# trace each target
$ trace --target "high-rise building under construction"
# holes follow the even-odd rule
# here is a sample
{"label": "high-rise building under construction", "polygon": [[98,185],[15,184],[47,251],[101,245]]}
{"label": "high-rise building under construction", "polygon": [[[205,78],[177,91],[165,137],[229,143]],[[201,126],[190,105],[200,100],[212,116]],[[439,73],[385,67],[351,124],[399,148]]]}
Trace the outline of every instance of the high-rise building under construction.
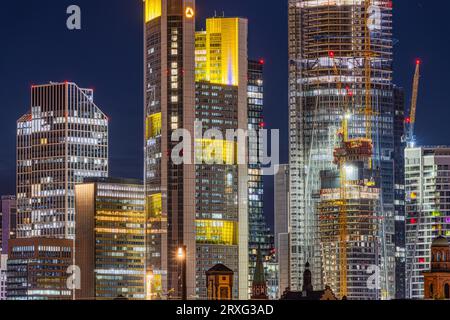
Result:
{"label": "high-rise building under construction", "polygon": [[[380,278],[380,289],[374,288],[381,298],[393,298],[395,294],[395,195],[394,188],[395,176],[393,152],[395,148],[394,133],[394,99],[392,79],[393,46],[392,29],[392,0],[289,0],[289,54],[290,156],[290,196],[291,236],[290,281],[292,290],[302,290],[302,266],[309,262],[312,269],[314,288],[323,288],[330,279],[325,277],[324,268],[331,258],[321,243],[319,217],[319,206],[321,187],[321,174],[338,169],[338,164],[334,162],[334,151],[339,143],[337,133],[341,130],[343,118],[348,116],[347,132],[349,140],[363,138],[370,140],[373,147],[367,165],[373,177],[368,180],[380,190],[378,208],[368,202],[364,206],[378,217],[368,229],[377,228],[379,240],[376,250],[380,254],[375,267],[369,268],[373,261],[360,261],[357,267],[367,271],[373,269]],[[377,296],[373,292],[362,298],[370,299]],[[351,264],[347,263],[337,267],[349,269]],[[342,273],[340,269],[336,275],[340,282]],[[366,281],[359,281],[360,285],[366,289]],[[366,186],[358,186],[361,192]],[[364,276],[371,277],[370,271]]]}

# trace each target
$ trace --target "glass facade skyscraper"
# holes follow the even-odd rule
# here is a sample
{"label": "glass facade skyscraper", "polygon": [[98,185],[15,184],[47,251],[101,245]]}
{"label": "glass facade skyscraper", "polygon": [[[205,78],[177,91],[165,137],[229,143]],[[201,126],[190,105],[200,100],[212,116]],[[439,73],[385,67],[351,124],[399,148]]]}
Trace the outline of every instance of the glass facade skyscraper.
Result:
{"label": "glass facade skyscraper", "polygon": [[108,300],[123,298],[133,300],[145,298],[145,274],[144,270],[145,254],[145,236],[144,195],[143,184],[139,181],[126,179],[106,178],[90,178],[75,186],[77,215],[76,224],[75,264],[81,269],[81,289],[76,291],[75,299],[89,300],[93,299]]}
{"label": "glass facade skyscraper", "polygon": [[[293,290],[302,290],[302,266],[310,262],[314,288],[323,288],[323,259],[327,259],[321,249],[319,241],[317,205],[321,171],[337,169],[332,158],[342,120],[346,112],[344,106],[345,96],[352,97],[348,109],[352,114],[348,127],[349,139],[371,136],[374,145],[372,167],[379,172],[381,193],[380,197],[381,205],[380,214],[382,221],[380,232],[381,243],[380,248],[381,258],[379,263],[383,298],[393,298],[395,294],[395,248],[394,171],[394,103],[392,79],[393,44],[392,31],[392,1],[373,0],[367,9],[367,1],[357,0],[327,1],[307,0],[289,0],[289,60],[290,156],[291,272],[291,286]],[[369,102],[374,115],[368,120],[364,114]]]}
{"label": "glass facade skyscraper", "polygon": [[258,157],[264,146],[263,142],[259,137],[259,130],[264,129],[265,126],[263,108],[264,110],[264,59],[258,61],[254,60],[249,60],[248,67],[248,128],[258,135],[250,135],[248,149],[249,154],[248,187],[248,214],[249,222],[248,226],[249,232],[249,288],[251,288],[257,257],[257,251],[260,250],[263,257],[266,272],[274,247],[274,238],[267,224],[264,209],[264,182],[261,164]]}
{"label": "glass facade skyscraper", "polygon": [[[234,132],[238,129],[244,130],[248,128],[247,112],[248,98],[247,73],[248,68],[247,53],[247,20],[238,18],[209,18],[206,22],[206,31],[196,32],[196,118],[199,137],[195,137],[196,169],[196,207],[197,285],[197,295],[201,298],[206,298],[206,271],[220,263],[234,271],[233,299],[246,299],[248,295],[248,260],[249,256],[248,239],[248,168],[246,163],[239,162],[242,145],[238,145],[239,140],[227,136],[228,131]],[[207,132],[220,134],[220,136],[209,136]]]}
{"label": "glass facade skyscraper", "polygon": [[31,90],[31,110],[17,121],[17,238],[40,237],[73,238],[75,233],[75,208],[74,187],[76,183],[82,182],[84,177],[106,177],[108,173],[108,118],[94,103],[93,90],[80,88],[74,83],[67,82],[33,86]]}

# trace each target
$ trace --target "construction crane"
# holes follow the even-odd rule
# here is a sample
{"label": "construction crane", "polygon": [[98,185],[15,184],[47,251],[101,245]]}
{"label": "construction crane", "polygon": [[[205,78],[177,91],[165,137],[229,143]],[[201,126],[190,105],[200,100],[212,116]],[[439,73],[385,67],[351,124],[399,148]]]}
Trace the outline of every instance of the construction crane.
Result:
{"label": "construction crane", "polygon": [[[415,75],[414,73],[412,94],[410,110],[410,115],[406,118],[405,123],[405,130],[406,136],[405,140],[408,148],[412,148],[415,144],[414,127],[416,120],[416,116],[418,95],[420,80],[420,68],[421,62],[418,58],[416,61]],[[420,198],[421,200],[417,207],[418,216],[416,220],[415,232],[414,237],[414,243],[412,255],[413,260],[408,271],[409,275],[409,280],[408,282],[409,286],[408,290],[411,298],[412,294],[412,283],[411,281],[413,268],[416,262],[415,260],[416,258],[417,246],[419,238],[419,232],[422,222],[423,218],[423,198]],[[417,200],[417,195],[414,191],[409,196],[409,200],[412,203]]]}
{"label": "construction crane", "polygon": [[[366,138],[349,139],[349,120],[351,116],[349,105],[350,100],[354,94],[347,85],[346,90],[346,96],[344,103],[341,132],[340,130],[340,145],[336,148],[334,153],[335,163],[339,166],[340,178],[340,184],[339,219],[339,274],[339,293],[341,298],[348,295],[347,275],[348,271],[347,243],[348,239],[347,204],[347,180],[346,165],[349,161],[358,159],[367,159],[369,169],[372,168],[373,145],[372,140],[372,120],[373,114],[371,89],[372,85],[371,80],[372,79],[371,60],[373,55],[371,45],[371,36],[369,24],[369,12],[371,5],[371,0],[365,0],[364,5],[363,23],[364,33],[364,46],[363,50],[364,64],[365,88],[365,107],[364,112],[365,120]],[[329,55],[333,63],[333,68],[337,81],[339,95],[343,87],[340,74],[336,64],[334,52],[330,52]]]}
{"label": "construction crane", "polygon": [[[347,296],[348,289],[347,288],[347,233],[348,235],[347,226],[347,214],[346,210],[347,206],[347,190],[346,192],[347,179],[345,167],[346,161],[346,157],[335,158],[335,162],[338,166],[340,171],[340,201],[338,201],[339,209],[339,262],[340,260],[339,277],[340,281],[339,286],[339,293],[341,298]],[[346,86],[346,94],[343,107],[344,114],[342,118],[342,122],[341,129],[339,133],[340,139],[340,147],[348,141],[348,124],[349,104],[351,95],[350,87]],[[338,96],[340,95],[343,87],[343,85],[340,72],[337,65],[334,52],[330,50],[329,55],[333,65],[333,69],[336,79],[338,92]],[[341,100],[339,99],[339,108]]]}
{"label": "construction crane", "polygon": [[412,94],[410,109],[410,115],[406,118],[405,122],[406,126],[405,130],[407,147],[410,148],[414,147],[415,143],[414,128],[416,121],[416,116],[418,96],[419,87],[420,79],[420,68],[421,62],[418,58],[416,61],[415,75],[414,76]]}

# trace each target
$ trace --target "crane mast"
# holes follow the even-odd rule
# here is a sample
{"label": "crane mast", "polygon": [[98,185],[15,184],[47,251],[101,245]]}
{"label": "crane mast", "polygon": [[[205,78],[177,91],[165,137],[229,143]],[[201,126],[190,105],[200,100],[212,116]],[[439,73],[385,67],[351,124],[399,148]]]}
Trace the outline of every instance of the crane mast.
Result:
{"label": "crane mast", "polygon": [[412,99],[411,97],[410,116],[406,120],[407,128],[406,137],[407,147],[414,147],[415,143],[414,128],[416,121],[416,115],[417,107],[418,95],[420,80],[420,64],[421,64],[420,60],[417,60],[416,63],[415,73],[413,82]]}

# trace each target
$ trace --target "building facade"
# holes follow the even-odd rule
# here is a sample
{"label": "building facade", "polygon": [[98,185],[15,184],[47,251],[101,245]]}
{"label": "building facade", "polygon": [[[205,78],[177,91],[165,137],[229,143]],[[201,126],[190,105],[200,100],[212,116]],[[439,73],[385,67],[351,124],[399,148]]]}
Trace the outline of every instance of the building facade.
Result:
{"label": "building facade", "polygon": [[75,186],[75,195],[77,216],[76,221],[76,246],[75,263],[81,270],[81,288],[77,290],[75,298],[79,300],[110,300],[118,298],[124,298],[132,300],[145,299],[145,238],[144,191],[143,184],[139,181],[125,179],[103,178],[86,179],[84,183]]}
{"label": "building facade", "polygon": [[395,230],[395,239],[394,237],[396,251],[395,256],[396,261],[395,268],[395,275],[396,299],[404,299],[406,296],[406,275],[405,228],[405,158],[404,160],[406,143],[404,138],[405,136],[405,94],[403,89],[395,86],[394,89],[394,105],[395,109],[394,124],[394,183],[395,181],[394,190]]}
{"label": "building facade", "polygon": [[248,187],[248,212],[249,222],[248,226],[249,232],[249,288],[252,288],[252,280],[254,275],[257,257],[257,250],[261,250],[264,262],[265,268],[267,270],[271,252],[274,248],[274,238],[272,233],[266,222],[264,210],[264,187],[263,168],[259,156],[265,146],[259,135],[261,129],[264,129],[265,125],[263,112],[264,104],[264,59],[257,60],[249,60],[248,65],[248,128],[253,134],[249,134],[248,149],[249,154]]}
{"label": "building facade", "polygon": [[[158,295],[166,295],[170,293],[181,298],[182,284],[178,279],[183,265],[176,258],[177,249],[186,245],[187,273],[187,289],[189,297],[195,294],[195,258],[196,253],[195,240],[195,170],[194,164],[176,164],[171,161],[172,150],[179,142],[173,142],[171,138],[173,132],[181,127],[193,133],[195,117],[195,66],[194,61],[195,39],[195,0],[146,0],[144,4],[144,114],[145,118],[144,151],[144,184],[146,196],[146,241],[147,253],[146,270],[147,276],[151,280],[150,291]],[[193,158],[186,149],[184,156]]]}
{"label": "building facade", "polygon": [[28,238],[26,239],[15,239],[10,241],[7,265],[7,300],[68,300],[72,299],[72,288],[68,288],[69,268],[73,263],[73,240],[65,239],[35,238]]}
{"label": "building facade", "polygon": [[84,177],[106,177],[108,173],[108,118],[94,103],[93,90],[80,88],[75,83],[51,83],[46,85],[32,86],[31,91],[31,110],[17,121],[17,238],[38,237],[74,238],[75,212],[74,185],[83,181]]}
{"label": "building facade", "polygon": [[8,254],[1,254],[0,257],[0,301],[5,300],[6,300],[7,286],[7,264]]}
{"label": "building facade", "polygon": [[278,275],[279,295],[281,296],[286,289],[290,288],[290,255],[289,232],[290,232],[289,199],[290,190],[289,185],[290,178],[289,173],[289,165],[280,165],[274,181],[274,209],[275,215],[274,219],[275,241],[275,253],[278,264]]}
{"label": "building facade", "polygon": [[7,255],[8,251],[8,244],[10,239],[14,239],[16,236],[16,217],[17,219],[16,196],[1,196],[1,205],[0,209],[1,217],[1,237],[0,244],[1,250],[0,252]]}
{"label": "building facade", "polygon": [[405,153],[405,180],[406,202],[406,260],[407,298],[420,299],[424,298],[424,285],[423,272],[430,269],[431,245],[433,240],[440,235],[450,236],[450,147],[418,147],[416,148],[406,148]]}
{"label": "building facade", "polygon": [[[331,1],[301,0],[289,0],[289,53],[290,159],[291,269],[291,286],[293,290],[300,290],[302,285],[301,267],[310,262],[314,287],[323,289],[323,261],[328,258],[321,252],[318,234],[317,195],[320,188],[320,171],[337,169],[332,159],[337,136],[344,114],[350,113],[349,138],[371,137],[374,145],[372,167],[382,172],[378,175],[383,178],[380,182],[383,223],[380,236],[382,240],[382,252],[379,265],[382,270],[382,298],[389,299],[395,297],[395,254],[394,175],[394,104],[392,84],[392,2],[383,0],[371,1],[368,9],[366,1],[357,0]],[[367,120],[365,114],[368,109],[371,119]]]}
{"label": "building facade", "polygon": [[[196,32],[196,52],[195,56],[196,66],[196,133],[195,143],[196,177],[196,240],[197,254],[196,258],[197,278],[196,296],[203,298],[207,297],[205,272],[216,264],[223,264],[234,271],[233,299],[247,299],[249,294],[249,254],[253,253],[249,247],[249,221],[260,223],[261,216],[260,197],[254,197],[255,201],[250,203],[248,199],[249,181],[248,177],[249,169],[246,155],[247,142],[238,135],[248,129],[248,87],[247,20],[239,18],[207,18],[205,31]],[[255,169],[254,173],[259,183],[257,189],[261,188],[260,170]],[[248,210],[256,208],[253,217],[248,216]],[[253,240],[259,240],[257,234]]]}
{"label": "building facade", "polygon": [[[357,300],[380,300],[379,278],[371,282],[369,276],[373,275],[378,271],[373,267],[378,267],[381,256],[381,241],[380,236],[381,218],[379,214],[380,200],[379,177],[374,177],[373,171],[367,168],[367,159],[360,157],[355,161],[346,161],[344,169],[321,171],[321,180],[320,201],[318,205],[320,243],[323,254],[323,274],[324,282],[340,299]],[[342,176],[346,177],[344,182]]]}

